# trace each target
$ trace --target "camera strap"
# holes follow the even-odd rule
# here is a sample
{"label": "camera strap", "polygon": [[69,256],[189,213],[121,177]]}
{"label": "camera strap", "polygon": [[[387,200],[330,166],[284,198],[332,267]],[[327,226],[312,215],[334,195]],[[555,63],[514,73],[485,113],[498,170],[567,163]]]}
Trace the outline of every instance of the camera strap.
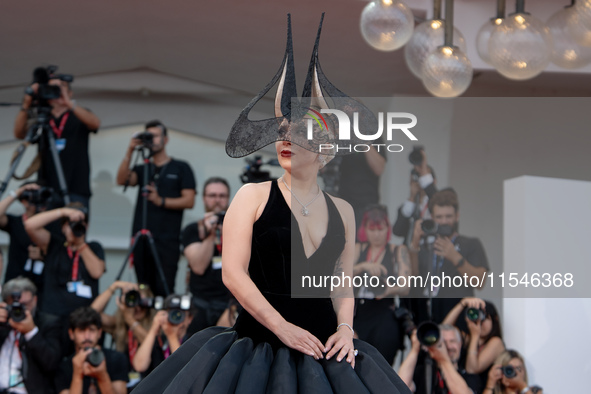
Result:
{"label": "camera strap", "polygon": [[59,128],[57,127],[54,119],[51,119],[49,123],[53,131],[57,137],[58,139],[62,137],[61,136],[65,127],[65,125],[69,117],[70,111],[67,111],[62,117]]}

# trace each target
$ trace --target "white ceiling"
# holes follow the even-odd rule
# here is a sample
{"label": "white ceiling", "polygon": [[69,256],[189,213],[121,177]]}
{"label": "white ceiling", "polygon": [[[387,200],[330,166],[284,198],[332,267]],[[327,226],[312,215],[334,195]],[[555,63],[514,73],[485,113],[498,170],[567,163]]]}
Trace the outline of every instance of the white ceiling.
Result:
{"label": "white ceiling", "polygon": [[[90,1],[66,0],[56,2],[32,1],[3,2],[0,41],[0,90],[26,84],[31,80],[31,72],[37,65],[58,64],[61,72],[74,74],[78,77],[137,69],[148,69],[210,85],[233,89],[251,94],[258,92],[274,74],[280,64],[285,44],[286,14],[292,12],[296,69],[301,89],[321,12],[326,11],[319,57],[328,77],[345,92],[360,97],[403,95],[427,95],[421,83],[407,70],[401,51],[385,53],[374,50],[364,43],[359,32],[359,16],[366,2],[359,0],[252,0],[195,1],[113,0]],[[492,71],[478,70],[467,96],[532,96],[543,95],[588,96],[591,91],[591,75],[586,68],[582,74],[548,72],[527,82],[508,81]],[[470,42],[474,40],[475,30],[494,13],[496,0],[456,0],[456,23]],[[561,6],[557,0],[535,0],[529,8],[540,13],[542,20]],[[429,13],[431,0],[406,0],[417,14]],[[481,62],[469,48],[468,53],[476,67],[483,66]]]}

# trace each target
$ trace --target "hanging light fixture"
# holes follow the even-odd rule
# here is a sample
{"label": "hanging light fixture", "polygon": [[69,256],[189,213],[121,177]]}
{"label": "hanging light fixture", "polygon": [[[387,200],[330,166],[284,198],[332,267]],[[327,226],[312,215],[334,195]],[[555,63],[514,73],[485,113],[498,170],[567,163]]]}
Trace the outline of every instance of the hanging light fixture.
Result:
{"label": "hanging light fixture", "polygon": [[401,1],[395,0],[376,0],[367,4],[361,13],[360,27],[362,35],[366,42],[375,49],[382,51],[393,51],[405,45],[412,35],[414,24],[414,17],[409,7]]}
{"label": "hanging light fixture", "polygon": [[591,0],[577,0],[574,4],[574,9],[575,11],[571,16],[569,27],[569,34],[577,44],[586,47],[591,47]]}
{"label": "hanging light fixture", "polygon": [[505,17],[505,0],[497,0],[497,12],[496,17],[491,19],[484,24],[480,29],[477,34],[476,39],[476,45],[478,54],[481,59],[490,65],[491,61],[489,54],[488,45],[490,38],[492,34],[502,23]]}
{"label": "hanging light fixture", "polygon": [[500,74],[510,79],[523,80],[533,78],[542,72],[550,62],[550,55],[552,48],[552,40],[547,26],[542,22],[524,11],[524,0],[516,0],[516,12],[508,16],[505,20],[492,34],[489,41],[489,54],[492,64]]}
{"label": "hanging light fixture", "polygon": [[453,45],[453,0],[446,0],[445,18],[444,25],[445,30],[444,41],[444,45],[438,47],[427,56],[423,65],[422,73],[424,86],[433,95],[439,97],[456,97],[462,94],[469,86],[472,80],[473,69],[470,61],[461,49]]}
{"label": "hanging light fixture", "polygon": [[[441,0],[433,0],[433,19],[423,22],[416,27],[410,40],[406,45],[404,49],[405,60],[408,67],[417,78],[422,79],[422,70],[424,62],[427,56],[437,48],[444,39],[444,31],[443,22],[441,18]],[[455,39],[455,43],[465,54],[466,50],[466,42],[461,32],[454,28],[453,33]]]}
{"label": "hanging light fixture", "polygon": [[576,2],[573,0],[571,5],[565,7],[550,17],[547,23],[552,38],[553,44],[551,56],[551,61],[558,66],[568,69],[574,69],[586,66],[591,63],[591,47],[587,47],[579,45],[571,33],[573,24],[579,23],[580,16],[574,6]]}

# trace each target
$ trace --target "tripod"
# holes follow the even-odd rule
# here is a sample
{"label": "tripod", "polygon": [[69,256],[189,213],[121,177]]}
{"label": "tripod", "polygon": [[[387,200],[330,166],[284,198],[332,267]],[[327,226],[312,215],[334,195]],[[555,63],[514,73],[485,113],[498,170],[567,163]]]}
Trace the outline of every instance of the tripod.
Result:
{"label": "tripod", "polygon": [[[162,282],[166,297],[170,294],[170,291],[167,284],[159,256],[157,252],[153,236],[147,228],[147,203],[148,191],[146,187],[149,181],[150,159],[152,155],[153,151],[145,146],[139,146],[138,151],[142,158],[145,167],[143,173],[143,188],[141,193],[142,199],[142,227],[132,238],[132,243],[128,251],[127,255],[115,280],[120,280],[131,256],[134,252],[140,240],[145,239],[148,243],[150,252],[153,258],[159,277]],[[146,149],[149,152],[146,154]]]}
{"label": "tripod", "polygon": [[11,166],[4,180],[0,185],[0,199],[6,189],[11,178],[13,177],[16,170],[28,145],[38,143],[44,135],[48,144],[57,176],[59,185],[59,192],[64,201],[65,205],[69,204],[70,200],[61,163],[57,149],[53,133],[50,129],[49,124],[51,109],[49,105],[43,104],[38,105],[37,121],[29,129],[24,142],[20,144],[16,151],[16,155],[11,164]]}

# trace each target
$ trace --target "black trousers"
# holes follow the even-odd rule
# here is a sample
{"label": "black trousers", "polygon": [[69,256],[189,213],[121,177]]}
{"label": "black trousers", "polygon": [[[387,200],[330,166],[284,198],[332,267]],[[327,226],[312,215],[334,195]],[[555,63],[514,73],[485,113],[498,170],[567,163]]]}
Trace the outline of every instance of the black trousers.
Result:
{"label": "black trousers", "polygon": [[[149,241],[145,238],[141,238],[134,251],[134,266],[137,277],[139,283],[148,284],[155,295],[166,296],[164,288],[163,281],[158,272],[154,259],[150,250]],[[170,294],[173,294],[175,289],[175,280],[177,272],[180,255],[180,243],[178,240],[162,239],[154,237],[157,254],[158,254],[164,275],[164,279],[167,283]]]}

